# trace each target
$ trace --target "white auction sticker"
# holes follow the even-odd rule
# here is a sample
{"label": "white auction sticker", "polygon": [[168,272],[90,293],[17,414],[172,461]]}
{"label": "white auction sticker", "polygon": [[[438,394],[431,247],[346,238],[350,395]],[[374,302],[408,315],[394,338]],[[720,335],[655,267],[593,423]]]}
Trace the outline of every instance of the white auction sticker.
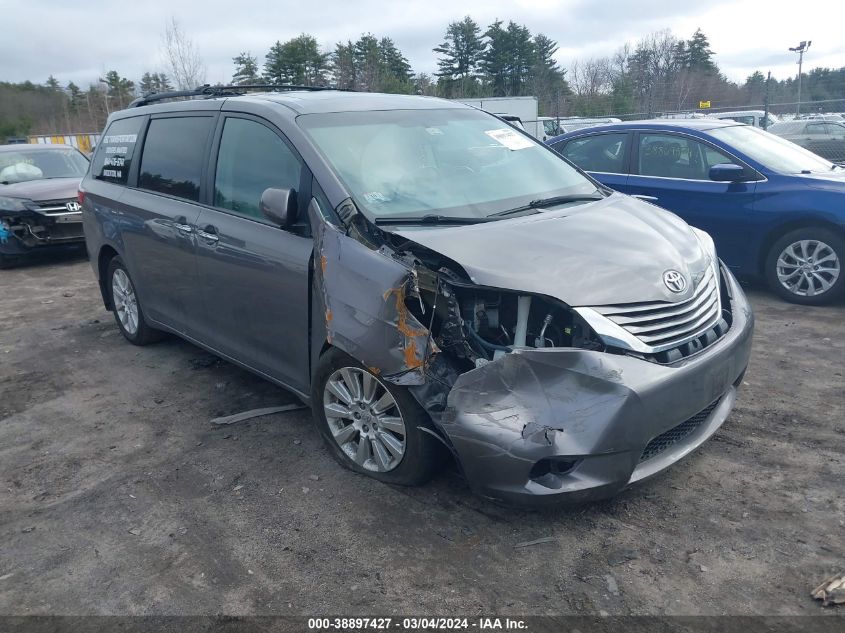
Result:
{"label": "white auction sticker", "polygon": [[534,145],[531,141],[512,129],[495,129],[485,131],[485,134],[509,149],[514,150],[518,150],[533,147]]}

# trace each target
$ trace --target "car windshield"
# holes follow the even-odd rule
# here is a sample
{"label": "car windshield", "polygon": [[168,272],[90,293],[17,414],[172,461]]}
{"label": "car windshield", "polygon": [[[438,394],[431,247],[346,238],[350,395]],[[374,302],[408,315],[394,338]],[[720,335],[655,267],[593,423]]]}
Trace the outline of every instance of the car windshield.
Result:
{"label": "car windshield", "polygon": [[44,179],[72,177],[83,178],[88,168],[88,161],[77,149],[67,148],[33,149],[14,151],[0,151],[0,184],[12,184],[20,182]]}
{"label": "car windshield", "polygon": [[773,171],[787,174],[830,171],[834,164],[817,155],[773,134],[754,127],[746,126],[731,126],[710,130],[709,135],[733,147]]}
{"label": "car windshield", "polygon": [[453,108],[351,112],[302,115],[297,120],[349,190],[358,207],[377,217],[415,216],[434,214],[445,217],[481,218],[503,213],[541,199],[563,196],[579,197],[599,194],[596,186],[549,149],[489,114],[477,110]]}

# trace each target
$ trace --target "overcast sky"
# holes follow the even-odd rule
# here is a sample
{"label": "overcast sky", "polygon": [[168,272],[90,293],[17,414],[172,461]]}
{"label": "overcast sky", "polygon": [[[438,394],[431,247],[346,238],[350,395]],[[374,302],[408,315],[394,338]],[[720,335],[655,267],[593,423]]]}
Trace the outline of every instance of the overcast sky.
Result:
{"label": "overcast sky", "polygon": [[357,38],[363,32],[392,37],[417,72],[433,72],[437,59],[431,49],[441,42],[447,23],[469,14],[484,28],[496,18],[525,24],[533,33],[542,32],[559,43],[558,59],[565,68],[573,59],[611,54],[626,41],[632,42],[653,31],[665,28],[686,39],[700,26],[709,38],[719,66],[730,79],[741,81],[756,68],[780,78],[797,74],[796,55],[786,50],[805,39],[814,41],[805,59],[805,66],[845,67],[845,40],[839,0],[806,0],[802,2],[735,0],[465,0],[459,3],[452,0],[325,0],[317,1],[265,0],[0,0],[0,81],[44,81],[51,73],[64,84],[71,80],[84,87],[112,68],[136,82],[144,71],[164,69],[158,50],[166,21],[172,14],[197,44],[208,66],[208,82],[229,81],[232,73],[231,58],[244,49],[262,59],[275,40],[285,40],[304,32],[314,35],[324,49],[332,49],[337,41]]}

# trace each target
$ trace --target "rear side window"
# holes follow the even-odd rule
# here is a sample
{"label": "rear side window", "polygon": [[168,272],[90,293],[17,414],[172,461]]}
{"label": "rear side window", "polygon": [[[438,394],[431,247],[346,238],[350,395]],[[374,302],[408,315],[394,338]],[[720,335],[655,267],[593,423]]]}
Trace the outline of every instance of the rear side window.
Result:
{"label": "rear side window", "polygon": [[214,190],[214,205],[256,218],[262,217],[259,206],[262,193],[268,188],[299,189],[301,165],[298,159],[276,133],[260,123],[246,119],[228,118],[225,123],[219,149]]}
{"label": "rear side window", "polygon": [[558,150],[569,160],[586,171],[613,173],[625,173],[624,161],[628,137],[627,133],[607,133],[576,139],[569,142],[563,148]]}
{"label": "rear side window", "polygon": [[104,134],[101,139],[92,165],[91,172],[94,178],[117,184],[126,184],[138,137],[145,117],[132,117],[113,121]]}
{"label": "rear side window", "polygon": [[204,152],[213,121],[212,117],[195,117],[154,118],[150,123],[146,136],[141,162],[139,184],[140,188],[171,195],[193,201],[199,201],[201,176],[204,165]]}

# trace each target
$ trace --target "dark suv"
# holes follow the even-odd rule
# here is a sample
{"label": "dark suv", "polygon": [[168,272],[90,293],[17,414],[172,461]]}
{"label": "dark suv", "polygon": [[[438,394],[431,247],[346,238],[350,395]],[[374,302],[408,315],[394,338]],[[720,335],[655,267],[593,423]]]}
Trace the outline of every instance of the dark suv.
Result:
{"label": "dark suv", "polygon": [[235,95],[223,90],[203,98],[156,104],[154,96],[112,115],[81,190],[86,238],[103,297],[125,338],[136,345],[152,342],[164,332],[172,332],[286,388],[311,404],[315,421],[333,455],[346,467],[391,483],[418,484],[430,477],[444,455],[453,454],[475,491],[500,499],[525,502],[603,498],[676,462],[708,439],[728,417],[749,358],[753,318],[741,288],[717,257],[710,237],[652,205],[605,189],[531,137],[486,113],[454,102],[422,97],[307,90]]}

